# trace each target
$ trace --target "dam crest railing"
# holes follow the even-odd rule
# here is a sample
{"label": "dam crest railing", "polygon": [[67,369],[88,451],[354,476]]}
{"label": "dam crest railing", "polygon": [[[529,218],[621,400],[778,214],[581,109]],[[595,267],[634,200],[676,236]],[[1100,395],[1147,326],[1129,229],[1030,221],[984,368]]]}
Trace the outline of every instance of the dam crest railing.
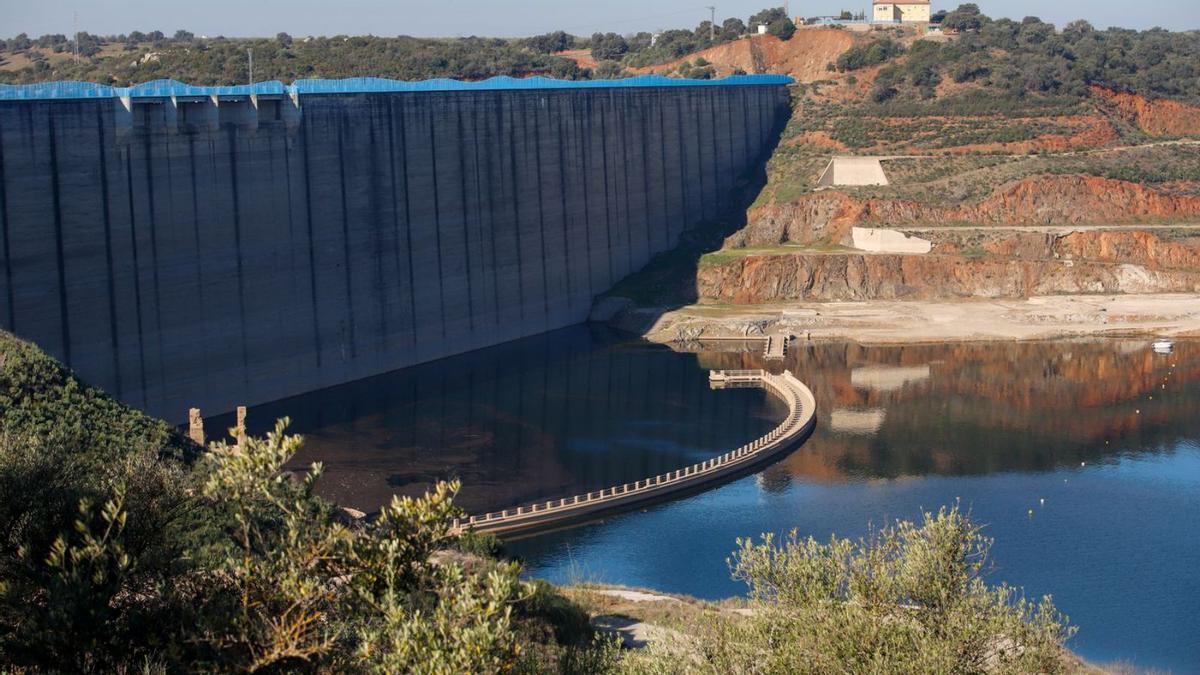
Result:
{"label": "dam crest railing", "polygon": [[806,437],[815,424],[815,399],[809,389],[789,371],[775,375],[762,370],[727,370],[710,372],[710,385],[716,388],[761,387],[787,404],[788,414],[782,422],[761,438],[714,458],[659,475],[586,493],[458,519],[453,522],[455,531],[510,533],[541,528],[654,499],[676,492],[697,487],[723,478],[766,459]]}

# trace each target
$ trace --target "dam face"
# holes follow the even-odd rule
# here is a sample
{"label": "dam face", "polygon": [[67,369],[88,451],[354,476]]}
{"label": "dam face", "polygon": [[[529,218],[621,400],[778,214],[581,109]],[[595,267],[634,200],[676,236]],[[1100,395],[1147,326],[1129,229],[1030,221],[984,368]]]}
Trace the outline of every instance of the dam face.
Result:
{"label": "dam face", "polygon": [[203,92],[175,83],[171,93],[120,90],[87,98],[6,93],[0,108],[0,325],[62,359],[90,383],[167,420],[180,421],[192,405],[210,414],[294,395],[584,321],[595,296],[677,243],[681,232],[727,208],[737,177],[763,160],[789,111],[784,82],[750,77],[695,86],[649,82],[623,86],[459,87],[431,91]]}

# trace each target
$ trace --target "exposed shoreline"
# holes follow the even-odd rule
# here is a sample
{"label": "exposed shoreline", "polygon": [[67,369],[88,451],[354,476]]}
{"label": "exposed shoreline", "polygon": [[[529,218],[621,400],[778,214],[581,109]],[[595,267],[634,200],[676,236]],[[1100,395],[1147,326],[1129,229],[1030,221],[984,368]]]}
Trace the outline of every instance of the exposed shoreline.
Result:
{"label": "exposed shoreline", "polygon": [[1200,294],[1150,294],[1146,295],[1070,295],[1012,299],[977,299],[921,301],[799,302],[746,306],[722,305],[692,305],[674,309],[630,309],[611,319],[610,324],[658,343],[675,343],[709,339],[754,338],[772,334],[791,334],[806,340],[851,340],[866,344],[928,343],[1009,340],[1039,340],[1076,337],[1159,336],[1200,337]]}

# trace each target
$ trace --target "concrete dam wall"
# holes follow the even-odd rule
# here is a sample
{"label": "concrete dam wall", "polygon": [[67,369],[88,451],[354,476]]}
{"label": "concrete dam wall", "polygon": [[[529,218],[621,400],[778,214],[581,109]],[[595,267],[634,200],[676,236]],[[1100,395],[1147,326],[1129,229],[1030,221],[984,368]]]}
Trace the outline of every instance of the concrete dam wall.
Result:
{"label": "concrete dam wall", "polygon": [[621,86],[473,86],[456,83],[430,90],[353,91],[350,87],[207,90],[170,83],[172,87],[61,95],[0,89],[0,325],[59,357],[91,383],[168,420],[181,421],[190,405],[210,414],[297,394],[584,321],[595,296],[676,243],[682,231],[725,210],[739,175],[762,162],[788,113],[786,90],[779,79],[746,77],[726,83],[631,82]]}

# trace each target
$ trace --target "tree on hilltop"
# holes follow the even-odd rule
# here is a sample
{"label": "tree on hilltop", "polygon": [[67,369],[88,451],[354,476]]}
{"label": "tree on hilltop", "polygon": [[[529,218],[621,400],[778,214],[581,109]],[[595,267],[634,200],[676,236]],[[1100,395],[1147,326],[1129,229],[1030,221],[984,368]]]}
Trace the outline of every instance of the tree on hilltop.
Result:
{"label": "tree on hilltop", "polygon": [[770,23],[768,27],[768,33],[782,40],[790,40],[796,31],[796,27],[791,19],[785,18],[776,20]]}
{"label": "tree on hilltop", "polygon": [[946,15],[941,22],[943,28],[959,32],[978,31],[983,25],[986,19],[982,14],[977,4],[971,3],[966,3]]}

